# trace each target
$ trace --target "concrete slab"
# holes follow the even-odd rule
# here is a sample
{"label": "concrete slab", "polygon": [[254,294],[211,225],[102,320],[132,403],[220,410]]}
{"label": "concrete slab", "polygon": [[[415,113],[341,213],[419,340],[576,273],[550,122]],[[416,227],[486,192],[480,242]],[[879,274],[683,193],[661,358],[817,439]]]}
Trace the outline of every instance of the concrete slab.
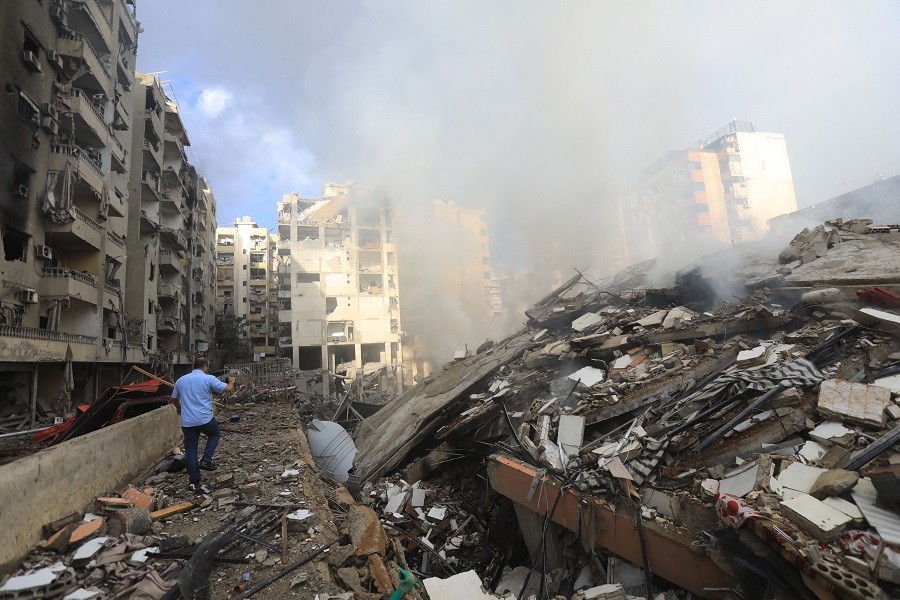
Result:
{"label": "concrete slab", "polygon": [[581,332],[594,325],[601,324],[604,320],[601,315],[594,313],[587,313],[573,321],[571,326],[574,331]]}
{"label": "concrete slab", "polygon": [[806,493],[810,491],[820,476],[828,470],[802,464],[798,463],[793,463],[781,472],[778,477],[778,481],[784,488]]}
{"label": "concrete slab", "polygon": [[473,600],[494,600],[499,598],[495,595],[486,593],[482,587],[482,583],[475,571],[468,571],[443,579],[433,577],[424,579],[423,583],[430,599],[435,600],[457,600],[463,598]]}
{"label": "concrete slab", "polygon": [[837,537],[851,520],[849,516],[838,510],[807,494],[803,494],[789,500],[783,500],[780,504],[781,512],[793,522],[803,528],[819,541],[827,542]]}
{"label": "concrete slab", "polygon": [[560,416],[557,437],[557,445],[570,457],[578,454],[583,442],[585,420],[584,416],[566,415]]}
{"label": "concrete slab", "polygon": [[885,388],[835,379],[823,381],[820,387],[818,403],[818,411],[825,416],[843,419],[862,424],[877,427],[884,427],[886,423],[885,409],[891,402],[891,391]]}

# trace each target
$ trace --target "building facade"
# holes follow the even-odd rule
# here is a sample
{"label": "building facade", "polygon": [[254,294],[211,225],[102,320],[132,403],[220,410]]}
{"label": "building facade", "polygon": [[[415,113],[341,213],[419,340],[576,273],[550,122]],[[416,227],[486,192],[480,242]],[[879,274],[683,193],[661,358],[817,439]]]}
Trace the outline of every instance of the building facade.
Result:
{"label": "building facade", "polygon": [[[393,211],[388,202],[357,186],[328,183],[323,198],[305,199],[296,194],[286,194],[278,204],[278,241],[276,262],[278,283],[279,354],[292,359],[294,366],[304,371],[319,370],[338,378],[355,376],[360,369],[369,372],[383,368],[399,381],[398,372],[401,362],[401,330],[397,256],[393,226]],[[325,394],[335,387],[331,376],[323,379]]]}
{"label": "building facade", "polygon": [[218,227],[216,231],[217,256],[216,309],[219,314],[229,313],[247,320],[247,325],[242,333],[250,341],[255,361],[276,355],[278,326],[277,313],[277,296],[275,292],[275,273],[273,269],[273,261],[275,240],[266,227],[261,227],[248,216],[235,221],[232,227]]}
{"label": "building facade", "polygon": [[[156,97],[158,111],[148,116],[136,100],[147,92],[134,70],[139,26],[134,15],[134,0],[49,0],[42,2],[0,2],[0,70],[4,75],[5,92],[0,99],[0,208],[0,235],[4,250],[0,265],[0,413],[23,406],[35,413],[66,414],[76,402],[91,402],[102,388],[120,383],[132,365],[159,366],[153,355],[160,342],[154,323],[143,311],[158,300],[155,287],[141,310],[132,298],[133,273],[146,284],[149,271],[162,272],[133,232],[133,222],[141,228],[144,127],[137,131],[135,124],[156,119],[158,142],[163,143],[167,104],[162,93]],[[193,225],[190,219],[176,225],[185,243]],[[190,348],[190,337],[171,341],[173,347]],[[165,156],[159,150],[157,174],[163,170]],[[192,206],[191,195],[183,184],[187,207]],[[190,169],[184,179],[197,177]],[[180,257],[190,248],[182,244]],[[157,184],[157,194],[166,186]]]}
{"label": "building facade", "polygon": [[770,218],[795,211],[797,206],[784,134],[757,132],[752,123],[734,121],[685,150],[671,152],[642,171],[639,183],[619,201],[619,216],[626,248],[626,263],[645,259],[683,244],[732,244],[760,239],[768,231]]}

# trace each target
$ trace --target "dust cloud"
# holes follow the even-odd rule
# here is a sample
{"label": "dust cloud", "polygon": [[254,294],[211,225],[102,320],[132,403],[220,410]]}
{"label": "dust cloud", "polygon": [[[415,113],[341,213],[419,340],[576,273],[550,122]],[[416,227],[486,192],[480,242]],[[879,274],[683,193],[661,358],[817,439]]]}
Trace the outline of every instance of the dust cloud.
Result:
{"label": "dust cloud", "polygon": [[[278,151],[310,157],[294,189],[309,198],[322,194],[319,182],[352,180],[389,191],[408,243],[400,279],[404,325],[417,319],[443,361],[450,351],[510,332],[522,321],[521,309],[582,268],[596,279],[606,274],[617,257],[617,198],[634,183],[640,170],[670,150],[684,148],[736,117],[752,120],[760,130],[785,132],[801,207],[871,181],[873,170],[892,171],[900,160],[900,150],[888,141],[900,137],[890,100],[900,94],[900,84],[882,75],[896,43],[890,25],[898,13],[888,2],[849,7],[838,3],[768,2],[740,6],[718,2],[677,3],[399,2],[349,2],[335,5],[301,2],[246,3],[230,0],[192,2],[190,19],[166,18],[181,3],[163,0],[140,3],[139,16],[147,28],[139,55],[147,70],[164,63],[177,72],[192,73],[198,88],[225,87],[231,94],[231,109],[285,129]],[[429,208],[435,197],[486,210],[494,272],[508,276],[507,308],[502,327],[492,329],[472,300],[447,298],[439,274],[454,269],[459,252],[437,227]],[[247,150],[188,123],[197,153],[202,155],[221,205],[220,220],[246,212],[247,189],[240,198],[215,183],[243,170],[264,171],[258,144]],[[667,249],[663,262],[673,269],[695,258],[696,248]],[[273,213],[253,215],[261,222],[275,221]],[[283,182],[282,172],[267,177]]]}

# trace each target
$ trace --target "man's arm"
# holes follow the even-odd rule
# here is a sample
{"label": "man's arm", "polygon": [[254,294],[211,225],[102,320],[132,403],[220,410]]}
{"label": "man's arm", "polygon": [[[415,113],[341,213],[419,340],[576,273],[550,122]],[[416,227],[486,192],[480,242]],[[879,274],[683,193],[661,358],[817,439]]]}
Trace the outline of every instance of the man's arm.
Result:
{"label": "man's arm", "polygon": [[232,391],[234,387],[235,378],[231,376],[227,377],[227,383],[220,380],[212,375],[208,375],[212,391],[217,394],[223,394]]}

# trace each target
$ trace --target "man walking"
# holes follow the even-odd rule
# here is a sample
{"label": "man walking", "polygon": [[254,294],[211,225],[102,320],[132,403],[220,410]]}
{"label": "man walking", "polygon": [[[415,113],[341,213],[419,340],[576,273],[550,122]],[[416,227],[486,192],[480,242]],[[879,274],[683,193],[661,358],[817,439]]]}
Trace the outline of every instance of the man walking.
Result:
{"label": "man walking", "polygon": [[[213,456],[220,439],[220,429],[213,415],[212,402],[212,394],[222,394],[233,390],[235,377],[228,377],[226,383],[209,374],[209,364],[205,357],[196,357],[193,363],[193,372],[178,378],[171,396],[180,402],[181,424],[184,436],[185,458],[189,479],[189,491],[196,492],[210,493],[210,489],[201,483],[200,469],[215,470]],[[198,461],[198,452],[199,440],[201,433],[207,437],[202,459]]]}

